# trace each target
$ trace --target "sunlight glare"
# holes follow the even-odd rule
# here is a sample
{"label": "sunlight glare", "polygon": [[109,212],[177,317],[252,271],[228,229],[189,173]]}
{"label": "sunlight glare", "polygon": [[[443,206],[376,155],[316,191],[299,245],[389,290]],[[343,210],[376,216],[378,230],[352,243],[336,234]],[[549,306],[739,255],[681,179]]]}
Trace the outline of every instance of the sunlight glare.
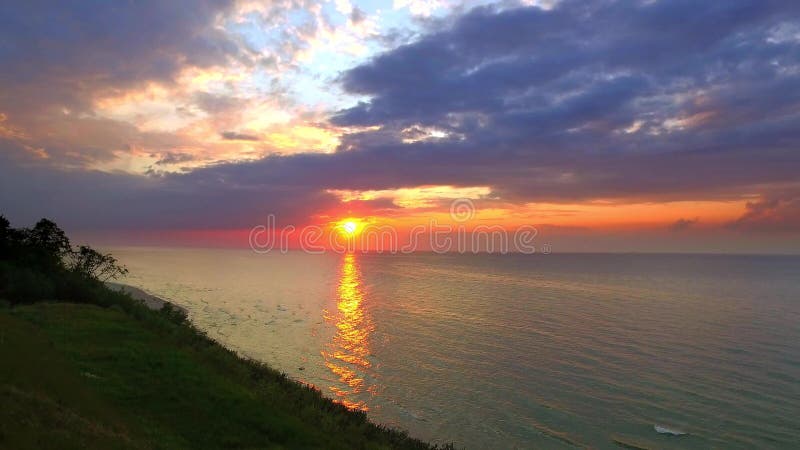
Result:
{"label": "sunlight glare", "polygon": [[362,227],[362,223],[361,220],[353,218],[348,218],[342,220],[338,222],[337,228],[342,235],[348,237],[352,237],[358,234]]}

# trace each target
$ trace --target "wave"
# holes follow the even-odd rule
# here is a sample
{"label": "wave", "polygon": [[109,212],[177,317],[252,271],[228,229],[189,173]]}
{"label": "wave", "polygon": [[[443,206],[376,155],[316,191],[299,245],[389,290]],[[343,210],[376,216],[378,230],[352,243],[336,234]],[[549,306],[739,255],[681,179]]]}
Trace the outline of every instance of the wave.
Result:
{"label": "wave", "polygon": [[663,434],[676,435],[674,436],[686,435],[687,433],[683,431],[661,425],[655,424],[654,428],[657,433]]}

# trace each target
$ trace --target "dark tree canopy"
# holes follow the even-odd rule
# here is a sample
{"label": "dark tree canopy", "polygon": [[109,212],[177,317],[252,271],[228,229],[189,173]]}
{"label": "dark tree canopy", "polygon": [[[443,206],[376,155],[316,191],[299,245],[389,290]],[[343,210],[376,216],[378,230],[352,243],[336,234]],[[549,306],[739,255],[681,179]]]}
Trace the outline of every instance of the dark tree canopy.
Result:
{"label": "dark tree canopy", "polygon": [[4,216],[0,215],[0,249],[6,250],[7,244],[10,238],[9,234],[12,230],[10,226],[10,223]]}
{"label": "dark tree canopy", "polygon": [[53,221],[44,218],[39,220],[32,229],[26,230],[25,237],[28,245],[35,249],[43,252],[49,255],[60,258],[68,255],[72,250],[70,242],[65,232],[58,227]]}
{"label": "dark tree canopy", "polygon": [[33,228],[13,229],[6,217],[0,216],[0,300],[6,300],[14,303],[27,302],[57,298],[68,298],[74,300],[78,297],[90,295],[87,290],[103,282],[125,275],[128,271],[112,255],[101,253],[86,245],[73,248],[65,232],[53,221],[46,219],[39,220]]}

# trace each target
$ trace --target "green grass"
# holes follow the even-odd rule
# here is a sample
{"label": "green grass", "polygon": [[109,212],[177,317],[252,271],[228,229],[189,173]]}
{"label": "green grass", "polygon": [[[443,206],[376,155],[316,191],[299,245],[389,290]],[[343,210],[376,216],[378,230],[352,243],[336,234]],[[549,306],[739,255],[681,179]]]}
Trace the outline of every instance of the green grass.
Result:
{"label": "green grass", "polygon": [[329,448],[334,449],[429,448],[427,444],[408,438],[405,434],[373,425],[362,413],[350,411],[261,364],[241,358],[202,335],[191,326],[161,314],[130,305],[103,307],[87,304],[41,303],[0,309],[0,448]]}

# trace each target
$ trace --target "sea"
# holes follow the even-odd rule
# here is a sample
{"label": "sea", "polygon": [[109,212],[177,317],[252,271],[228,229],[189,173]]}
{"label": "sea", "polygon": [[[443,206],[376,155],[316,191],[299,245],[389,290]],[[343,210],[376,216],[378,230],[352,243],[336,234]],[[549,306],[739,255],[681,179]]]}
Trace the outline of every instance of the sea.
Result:
{"label": "sea", "polygon": [[248,250],[126,247],[109,249],[131,272],[124,282],[187,308],[191,321],[211,337],[244,356],[260,360],[353,409],[363,410],[371,420],[407,431],[416,438],[466,449],[653,448],[707,449],[800,448],[800,257],[654,254],[363,254],[254,253]]}

